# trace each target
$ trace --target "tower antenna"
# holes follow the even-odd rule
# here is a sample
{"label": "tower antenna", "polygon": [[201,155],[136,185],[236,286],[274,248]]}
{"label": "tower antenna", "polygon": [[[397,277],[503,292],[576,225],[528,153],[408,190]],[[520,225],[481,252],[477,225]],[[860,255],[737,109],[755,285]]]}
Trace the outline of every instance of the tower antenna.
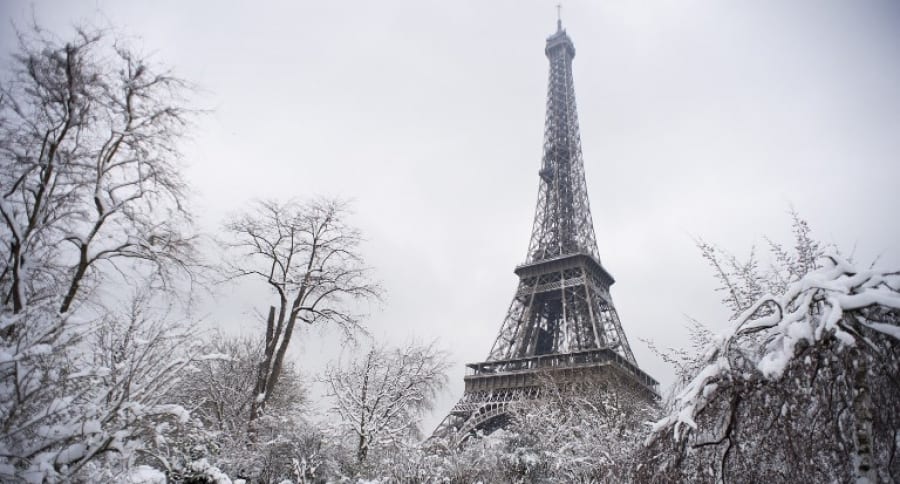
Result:
{"label": "tower antenna", "polygon": [[561,31],[562,30],[561,23],[561,11],[562,7],[561,3],[560,3],[556,5],[557,11],[557,31]]}

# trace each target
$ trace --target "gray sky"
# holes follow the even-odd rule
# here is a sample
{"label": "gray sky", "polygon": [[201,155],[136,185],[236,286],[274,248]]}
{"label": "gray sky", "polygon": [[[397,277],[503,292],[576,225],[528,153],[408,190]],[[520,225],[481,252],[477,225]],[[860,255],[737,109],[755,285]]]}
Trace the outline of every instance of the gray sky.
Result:
{"label": "gray sky", "polygon": [[[425,425],[429,431],[462,393],[463,363],[483,360],[495,338],[517,283],[512,267],[524,261],[538,186],[547,72],[543,40],[556,29],[553,1],[270,2],[49,0],[37,2],[5,0],[0,7],[12,21],[25,26],[33,10],[43,25],[62,34],[77,21],[117,27],[157,60],[203,88],[195,103],[214,111],[200,120],[184,150],[201,225],[210,230],[254,197],[302,197],[321,193],[355,199],[355,221],[369,238],[364,252],[388,291],[388,299],[367,324],[374,336],[390,342],[439,338],[454,358],[450,389]],[[612,295],[640,366],[665,384],[673,375],[639,340],[648,337],[662,346],[686,346],[685,315],[690,315],[718,329],[726,322],[711,275],[692,242],[697,235],[744,255],[765,234],[788,242],[791,203],[811,224],[815,234],[868,262],[881,253],[884,266],[900,267],[900,188],[900,3],[893,1],[792,1],[651,0],[645,1],[565,2],[562,19],[577,48],[574,71],[588,186],[602,261],[617,280]],[[227,299],[210,305],[209,321],[235,332],[253,326],[252,308],[269,304],[257,287],[226,290]],[[305,372],[312,374],[338,351],[335,337],[306,332],[295,348]],[[10,21],[5,21],[0,38],[5,49],[14,44]]]}

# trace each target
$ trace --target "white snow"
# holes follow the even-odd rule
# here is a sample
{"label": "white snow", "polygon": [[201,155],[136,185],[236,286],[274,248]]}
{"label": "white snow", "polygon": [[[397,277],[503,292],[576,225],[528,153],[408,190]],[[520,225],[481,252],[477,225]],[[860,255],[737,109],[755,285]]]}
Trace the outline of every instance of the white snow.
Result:
{"label": "white snow", "polygon": [[165,484],[167,481],[166,477],[164,473],[152,467],[145,465],[141,465],[132,469],[125,478],[125,482],[129,484]]}
{"label": "white snow", "polygon": [[230,478],[218,468],[212,465],[205,459],[201,459],[190,463],[190,469],[206,478],[210,482],[217,484],[233,484]]}

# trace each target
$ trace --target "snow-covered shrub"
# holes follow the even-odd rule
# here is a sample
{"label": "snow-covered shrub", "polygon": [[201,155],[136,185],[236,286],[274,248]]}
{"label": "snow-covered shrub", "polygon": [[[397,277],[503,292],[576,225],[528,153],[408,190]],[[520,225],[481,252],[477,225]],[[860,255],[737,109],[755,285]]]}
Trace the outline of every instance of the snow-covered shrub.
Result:
{"label": "snow-covered shrub", "polygon": [[41,305],[34,305],[16,314],[8,312],[0,313],[0,430],[0,480],[10,481],[22,479],[37,482],[64,474],[70,465],[97,451],[97,447],[104,445],[99,414],[83,412],[81,405],[92,401],[91,386],[102,370],[84,372],[61,364],[70,357],[71,349],[78,343],[80,330],[86,324],[59,315]]}
{"label": "snow-covered shrub", "polygon": [[655,402],[640,390],[630,386],[627,380],[611,373],[605,380],[560,384],[550,379],[544,382],[540,398],[523,404],[518,410],[509,429],[508,450],[514,451],[521,474],[530,476],[534,479],[561,480],[570,482],[585,481],[614,481],[630,464],[631,455],[647,436],[649,425],[658,416]]}
{"label": "snow-covered shrub", "polygon": [[515,471],[509,470],[517,467],[516,457],[510,454],[508,443],[510,436],[506,430],[498,430],[492,434],[471,440],[465,447],[447,446],[440,442],[428,442],[421,445],[400,446],[392,452],[384,454],[366,469],[368,477],[386,483],[426,482],[430,483],[457,482],[521,482],[523,478]]}
{"label": "snow-covered shrub", "polygon": [[74,475],[119,475],[146,450],[165,446],[183,426],[190,425],[188,412],[182,407],[170,403],[163,398],[183,370],[199,357],[190,344],[190,334],[176,324],[162,322],[143,313],[139,301],[128,314],[109,313],[102,319],[80,320],[70,315],[59,315],[52,304],[32,305],[17,314],[0,314],[0,447],[0,480],[23,479],[36,482],[61,480]]}
{"label": "snow-covered shrub", "polygon": [[432,439],[421,446],[401,447],[370,465],[368,477],[388,482],[617,482],[631,464],[632,451],[640,446],[649,431],[649,424],[657,415],[655,405],[640,391],[610,375],[604,382],[560,382],[548,377],[543,380],[540,397],[510,407],[511,420],[507,427],[489,434],[467,439],[461,448],[452,443]]}
{"label": "snow-covered shrub", "polygon": [[[668,415],[657,423],[647,446],[640,454],[637,481],[750,482],[881,482],[900,478],[900,459],[897,455],[900,424],[900,273],[857,267],[833,253],[809,263],[783,280],[782,290],[760,295],[759,284],[742,297],[737,283],[730,286],[730,300],[747,302],[728,330],[714,337],[695,376],[676,394]],[[813,254],[808,244],[798,244],[798,254]]]}
{"label": "snow-covered shrub", "polygon": [[[302,378],[292,364],[286,364],[263,413],[255,419],[251,419],[253,390],[259,363],[264,357],[263,339],[215,336],[204,350],[229,357],[199,361],[169,393],[169,399],[191,409],[192,415],[201,422],[206,433],[206,441],[193,442],[180,452],[186,462],[180,467],[190,467],[190,460],[202,458],[234,478],[242,478],[252,482],[280,482],[286,479],[303,482],[336,475],[342,461],[341,455],[322,432],[307,419],[307,390]],[[177,477],[181,479],[197,479],[191,472],[181,472]]]}
{"label": "snow-covered shrub", "polygon": [[315,425],[298,412],[292,415],[272,415],[270,406],[266,414],[256,419],[254,423],[256,429],[255,440],[247,439],[239,445],[233,437],[229,437],[229,444],[223,445],[211,459],[222,469],[233,477],[246,479],[250,482],[274,483],[289,480],[293,482],[322,482],[340,475],[342,463],[347,461],[340,447],[333,442]]}

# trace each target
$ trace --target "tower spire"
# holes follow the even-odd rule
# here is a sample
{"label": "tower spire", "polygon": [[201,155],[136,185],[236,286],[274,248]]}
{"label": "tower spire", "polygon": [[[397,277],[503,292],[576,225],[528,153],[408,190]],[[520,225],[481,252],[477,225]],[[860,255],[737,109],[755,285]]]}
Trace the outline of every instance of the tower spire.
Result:
{"label": "tower spire", "polygon": [[556,5],[557,11],[557,32],[559,32],[562,30],[561,17],[561,11],[562,7],[561,3],[560,3]]}

